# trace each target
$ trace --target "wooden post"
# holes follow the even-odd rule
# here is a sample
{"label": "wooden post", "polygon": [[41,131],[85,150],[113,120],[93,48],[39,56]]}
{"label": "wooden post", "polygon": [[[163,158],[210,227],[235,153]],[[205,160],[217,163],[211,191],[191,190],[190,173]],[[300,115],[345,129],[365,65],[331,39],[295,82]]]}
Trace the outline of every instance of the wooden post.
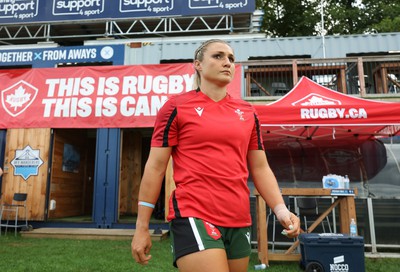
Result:
{"label": "wooden post", "polygon": [[295,86],[298,82],[299,81],[298,76],[297,61],[295,58],[292,62],[292,70],[293,82],[293,86]]}
{"label": "wooden post", "polygon": [[262,263],[267,265],[268,267],[268,240],[267,235],[266,214],[266,204],[262,197],[258,194],[256,196],[256,211],[257,229],[258,253],[259,259]]}
{"label": "wooden post", "polygon": [[340,215],[339,214],[340,222],[340,227],[341,233],[349,234],[350,232],[350,224],[352,217],[356,222],[356,216],[355,201],[353,197],[345,197],[342,199],[342,203],[340,206],[340,211],[339,209]]}
{"label": "wooden post", "polygon": [[360,87],[360,93],[361,97],[364,97],[366,94],[365,85],[364,72],[363,65],[363,61],[361,57],[360,56],[357,60],[358,76]]}

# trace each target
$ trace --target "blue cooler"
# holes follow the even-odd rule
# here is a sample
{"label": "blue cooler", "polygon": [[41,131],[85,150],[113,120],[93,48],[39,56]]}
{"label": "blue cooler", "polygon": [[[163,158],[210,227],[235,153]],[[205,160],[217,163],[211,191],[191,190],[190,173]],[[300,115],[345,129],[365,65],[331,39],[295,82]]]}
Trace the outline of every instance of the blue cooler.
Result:
{"label": "blue cooler", "polygon": [[362,236],[358,236],[352,237],[347,234],[323,233],[304,233],[299,235],[300,248],[301,254],[300,266],[307,272],[361,272],[365,271],[364,240]]}

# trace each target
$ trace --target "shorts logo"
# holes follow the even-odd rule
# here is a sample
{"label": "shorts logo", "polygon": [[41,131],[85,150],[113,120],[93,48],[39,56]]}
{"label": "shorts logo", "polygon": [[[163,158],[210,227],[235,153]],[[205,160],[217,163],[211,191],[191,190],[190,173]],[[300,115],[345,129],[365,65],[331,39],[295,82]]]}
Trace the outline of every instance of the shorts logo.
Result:
{"label": "shorts logo", "polygon": [[205,228],[209,236],[215,240],[218,240],[221,236],[221,234],[219,230],[212,224],[204,221]]}
{"label": "shorts logo", "polygon": [[38,90],[37,88],[22,80],[6,89],[1,92],[1,100],[3,107],[7,112],[9,114],[14,117],[18,116],[22,113],[30,106],[37,96]]}
{"label": "shorts logo", "polygon": [[247,239],[249,244],[251,244],[250,238],[251,240],[250,233],[251,232],[247,232],[245,235]]}

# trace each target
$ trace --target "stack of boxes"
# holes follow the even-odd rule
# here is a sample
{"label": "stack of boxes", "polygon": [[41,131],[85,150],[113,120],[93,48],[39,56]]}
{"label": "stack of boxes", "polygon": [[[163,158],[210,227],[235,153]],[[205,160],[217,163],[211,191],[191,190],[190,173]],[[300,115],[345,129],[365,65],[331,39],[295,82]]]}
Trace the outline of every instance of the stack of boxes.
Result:
{"label": "stack of boxes", "polygon": [[349,183],[350,183],[348,176],[344,176],[333,174],[329,174],[325,176],[323,176],[322,180],[323,188],[330,189],[349,189],[350,187]]}

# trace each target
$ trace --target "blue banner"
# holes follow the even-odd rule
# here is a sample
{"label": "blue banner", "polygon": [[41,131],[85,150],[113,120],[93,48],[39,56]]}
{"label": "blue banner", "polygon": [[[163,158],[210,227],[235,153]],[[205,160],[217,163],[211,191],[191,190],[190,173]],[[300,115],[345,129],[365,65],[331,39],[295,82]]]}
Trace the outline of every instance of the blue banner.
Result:
{"label": "blue banner", "polygon": [[217,14],[252,13],[255,9],[255,0],[189,0],[185,1],[177,0],[0,0],[0,24],[43,23],[62,21],[109,20],[128,18],[128,19],[151,17],[176,16],[210,15]]}
{"label": "blue banner", "polygon": [[62,63],[73,63],[96,62],[111,62],[115,65],[124,65],[124,45],[108,45],[106,46],[82,46],[66,47],[44,48],[9,50],[0,50],[0,66],[9,66],[32,65],[33,68],[46,67],[53,67],[57,64]]}

